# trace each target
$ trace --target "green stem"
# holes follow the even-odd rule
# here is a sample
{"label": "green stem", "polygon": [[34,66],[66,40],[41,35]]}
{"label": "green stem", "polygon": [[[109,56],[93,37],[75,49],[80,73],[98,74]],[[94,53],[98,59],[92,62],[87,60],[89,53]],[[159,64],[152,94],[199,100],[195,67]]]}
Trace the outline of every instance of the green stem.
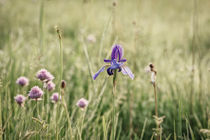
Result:
{"label": "green stem", "polygon": [[55,105],[55,110],[54,108],[55,114],[55,118],[56,132],[56,140],[58,140],[59,139],[58,134],[58,126],[57,113],[57,102]]}
{"label": "green stem", "polygon": [[[62,37],[60,31],[58,27],[56,27],[57,34],[58,34],[60,49],[60,86],[63,78],[63,52]],[[71,121],[68,110],[64,95],[64,89],[61,89],[61,85],[60,87],[60,92],[62,97],[62,101],[65,111],[69,126],[70,134],[70,139],[72,139],[72,134]]]}
{"label": "green stem", "polygon": [[70,140],[74,139],[73,138],[72,133],[71,121],[68,110],[66,103],[66,102],[63,96],[62,95],[63,104],[66,114],[67,119],[68,121],[70,133]]}
{"label": "green stem", "polygon": [[0,98],[0,140],[2,140],[2,136],[3,132],[2,127],[2,117],[1,104],[1,95]]}
{"label": "green stem", "polygon": [[83,114],[81,126],[80,135],[80,140],[82,140],[82,136],[83,128],[84,120],[86,113],[86,108],[85,111]]}
{"label": "green stem", "polygon": [[[63,51],[62,38],[60,31],[57,27],[56,29],[58,36],[59,40],[60,52],[60,83],[62,81],[63,77]],[[61,89],[60,88],[60,90],[61,90]]]}
{"label": "green stem", "polygon": [[113,93],[112,100],[113,106],[112,121],[113,122],[112,129],[112,140],[116,139],[115,138],[115,114],[116,114],[115,110],[116,112],[115,107],[115,101],[116,87],[117,72],[117,70],[114,71],[113,80],[113,86],[112,95]]}
{"label": "green stem", "polygon": [[39,115],[38,102],[38,100],[36,100],[36,116],[38,119]]}

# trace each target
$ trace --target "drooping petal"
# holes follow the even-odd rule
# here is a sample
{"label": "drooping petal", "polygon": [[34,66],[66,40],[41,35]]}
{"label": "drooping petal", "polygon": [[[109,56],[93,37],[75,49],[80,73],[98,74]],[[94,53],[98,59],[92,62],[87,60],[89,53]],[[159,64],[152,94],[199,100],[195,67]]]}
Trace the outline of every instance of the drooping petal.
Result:
{"label": "drooping petal", "polygon": [[93,78],[94,81],[98,76],[99,74],[104,71],[106,66],[101,67],[94,75]]}
{"label": "drooping petal", "polygon": [[123,56],[123,49],[119,44],[118,46],[117,44],[113,46],[112,50],[111,59],[114,60],[114,59],[120,61]]}
{"label": "drooping petal", "polygon": [[113,68],[112,70],[110,66],[107,70],[108,75],[111,75],[109,76],[113,75]]}
{"label": "drooping petal", "polygon": [[134,79],[134,75],[130,69],[130,68],[126,66],[122,66],[121,69],[122,67],[122,71],[121,71],[124,75],[128,75],[132,80]]}

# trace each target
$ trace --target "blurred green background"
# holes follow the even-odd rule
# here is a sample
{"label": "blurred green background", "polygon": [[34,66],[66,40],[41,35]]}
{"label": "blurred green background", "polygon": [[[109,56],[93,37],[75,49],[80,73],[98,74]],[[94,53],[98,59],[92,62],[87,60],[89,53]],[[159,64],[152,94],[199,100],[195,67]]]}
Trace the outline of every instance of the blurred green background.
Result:
{"label": "blurred green background", "polygon": [[[14,101],[14,96],[21,94],[27,95],[30,88],[36,85],[43,86],[35,77],[37,71],[42,68],[49,70],[55,77],[56,91],[59,91],[59,71],[60,67],[59,44],[55,26],[58,26],[62,33],[64,53],[64,74],[63,78],[67,83],[65,96],[72,125],[74,139],[87,139],[96,140],[109,138],[111,129],[112,95],[112,77],[107,76],[106,72],[102,73],[94,82],[91,77],[104,64],[103,59],[110,57],[112,45],[116,43],[122,45],[124,49],[124,57],[128,60],[126,64],[135,74],[136,79],[132,80],[118,72],[117,83],[116,104],[117,120],[116,139],[122,140],[127,139],[152,139],[154,135],[155,122],[153,116],[155,112],[155,108],[153,88],[150,82],[150,76],[145,73],[144,68],[151,61],[157,69],[158,108],[159,116],[165,116],[162,126],[162,139],[207,139],[210,134],[202,133],[201,129],[210,130],[210,72],[210,7],[210,1],[206,0],[129,0],[120,0],[116,1],[106,0],[0,0],[0,62],[1,128],[2,139],[8,140],[13,139],[55,139],[57,130],[59,134],[58,139],[69,139],[69,128],[64,110],[61,104],[53,105],[48,98],[52,93],[45,91],[48,104],[37,103],[41,113],[37,116],[46,126],[33,120],[35,102],[27,100],[24,108],[20,108]],[[30,80],[30,85],[22,90],[15,82],[19,76],[27,76]],[[77,100],[83,97],[91,101],[86,111],[79,110],[76,105]],[[84,116],[83,130],[81,135],[80,128]]]}

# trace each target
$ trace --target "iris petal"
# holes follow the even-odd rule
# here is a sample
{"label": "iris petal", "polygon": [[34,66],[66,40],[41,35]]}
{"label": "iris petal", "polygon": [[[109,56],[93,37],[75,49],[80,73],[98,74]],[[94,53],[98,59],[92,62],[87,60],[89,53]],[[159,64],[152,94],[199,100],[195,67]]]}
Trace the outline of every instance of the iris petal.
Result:
{"label": "iris petal", "polygon": [[113,60],[105,59],[104,58],[104,62],[109,63]]}
{"label": "iris petal", "polygon": [[123,48],[119,45],[115,45],[112,49],[111,59],[114,60],[114,59],[117,60],[117,58],[119,62],[123,56]]}
{"label": "iris petal", "polygon": [[126,59],[123,59],[119,60],[119,62],[126,62],[128,60]]}
{"label": "iris petal", "polygon": [[126,66],[122,66],[121,69],[122,67],[122,72],[124,75],[128,75],[132,80],[134,79],[134,75],[130,69],[130,68]]}
{"label": "iris petal", "polygon": [[109,76],[113,75],[113,70],[112,72],[113,68],[112,70],[110,66],[107,70],[108,75],[111,75]]}
{"label": "iris petal", "polygon": [[105,70],[105,66],[102,67],[94,74],[93,79],[94,81],[98,76],[99,74]]}

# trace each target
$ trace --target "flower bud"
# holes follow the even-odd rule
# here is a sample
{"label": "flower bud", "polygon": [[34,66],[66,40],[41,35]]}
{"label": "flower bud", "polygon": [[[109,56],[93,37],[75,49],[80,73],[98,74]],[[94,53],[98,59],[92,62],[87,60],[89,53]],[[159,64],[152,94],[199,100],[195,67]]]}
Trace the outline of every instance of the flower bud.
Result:
{"label": "flower bud", "polygon": [[66,83],[63,79],[61,82],[61,87],[63,90],[66,86]]}

